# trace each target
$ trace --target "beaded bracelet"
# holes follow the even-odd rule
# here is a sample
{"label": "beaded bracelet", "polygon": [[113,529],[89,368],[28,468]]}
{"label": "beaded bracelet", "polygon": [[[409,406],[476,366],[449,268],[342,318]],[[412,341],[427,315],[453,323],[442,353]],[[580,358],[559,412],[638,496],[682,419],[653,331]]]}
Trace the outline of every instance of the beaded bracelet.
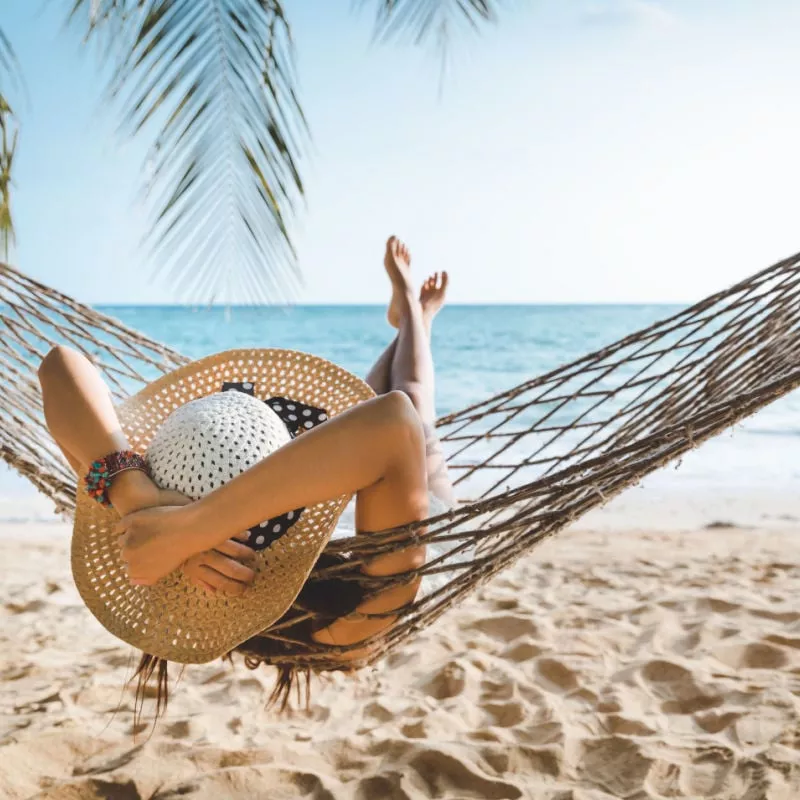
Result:
{"label": "beaded bracelet", "polygon": [[129,470],[140,470],[149,475],[149,471],[143,456],[131,450],[123,450],[108,455],[93,462],[85,478],[87,493],[103,506],[111,506],[108,494],[113,478],[120,473]]}

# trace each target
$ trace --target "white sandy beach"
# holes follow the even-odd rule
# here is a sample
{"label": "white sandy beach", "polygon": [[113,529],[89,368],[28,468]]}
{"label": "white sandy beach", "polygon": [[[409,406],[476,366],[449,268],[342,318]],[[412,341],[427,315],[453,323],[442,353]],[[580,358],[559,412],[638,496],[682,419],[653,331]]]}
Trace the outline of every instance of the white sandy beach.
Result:
{"label": "white sandy beach", "polygon": [[724,798],[728,800],[792,800],[800,795],[800,501],[795,497],[737,496],[671,500],[635,490],[544,545],[381,665],[350,678],[340,675],[315,682],[311,713],[296,712],[285,718],[262,708],[273,676],[220,662],[188,668],[173,694],[170,709],[152,737],[132,730],[132,690],[122,687],[135,661],[132,651],[105,632],[82,606],[69,574],[67,525],[5,523],[1,533],[0,798],[152,798],[350,798],[358,800],[413,798],[533,798],[537,800],[607,800],[611,798]]}

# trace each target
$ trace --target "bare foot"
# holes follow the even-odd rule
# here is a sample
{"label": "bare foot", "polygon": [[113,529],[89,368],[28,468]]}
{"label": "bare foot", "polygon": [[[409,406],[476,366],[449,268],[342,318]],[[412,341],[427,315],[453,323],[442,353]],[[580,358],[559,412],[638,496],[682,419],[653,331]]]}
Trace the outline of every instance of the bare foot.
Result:
{"label": "bare foot", "polygon": [[384,264],[392,285],[392,295],[387,312],[387,318],[390,325],[397,328],[408,301],[408,293],[410,289],[410,267],[411,257],[406,245],[395,236],[391,236],[387,241]]}
{"label": "bare foot", "polygon": [[441,274],[437,272],[433,275],[429,276],[422,284],[419,297],[422,309],[424,323],[429,333],[432,325],[432,320],[441,308],[444,303],[448,284],[448,273],[444,270]]}

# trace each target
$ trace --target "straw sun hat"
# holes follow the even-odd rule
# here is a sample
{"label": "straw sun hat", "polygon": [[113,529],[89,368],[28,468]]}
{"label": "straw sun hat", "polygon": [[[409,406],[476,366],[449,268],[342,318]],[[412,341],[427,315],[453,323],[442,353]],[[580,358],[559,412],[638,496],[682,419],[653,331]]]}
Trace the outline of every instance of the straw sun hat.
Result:
{"label": "straw sun hat", "polygon": [[[154,480],[164,488],[176,489],[196,499],[236,476],[299,434],[375,394],[362,380],[328,361],[302,352],[276,349],[230,350],[192,362],[158,379],[122,403],[116,410],[132,449],[146,455]],[[72,572],[79,592],[90,611],[109,632],[147,653],[180,663],[204,663],[226,654],[240,643],[275,623],[290,607],[328,541],[350,497],[344,496],[260,522],[250,530],[248,544],[256,551],[254,583],[239,597],[204,593],[177,570],[151,586],[130,586],[121,560],[117,536],[112,529],[119,515],[88,497],[82,480],[79,487],[71,551]]]}

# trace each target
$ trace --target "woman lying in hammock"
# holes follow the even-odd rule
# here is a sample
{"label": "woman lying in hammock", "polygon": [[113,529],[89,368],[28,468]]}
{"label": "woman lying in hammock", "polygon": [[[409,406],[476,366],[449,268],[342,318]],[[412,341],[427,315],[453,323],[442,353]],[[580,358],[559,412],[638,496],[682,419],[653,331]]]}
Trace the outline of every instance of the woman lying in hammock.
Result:
{"label": "woman lying in hammock", "polygon": [[[393,288],[387,319],[399,331],[365,379],[379,397],[360,403],[289,443],[195,503],[181,494],[157,487],[145,472],[135,469],[119,472],[108,487],[106,500],[123,517],[119,527],[121,552],[132,584],[152,585],[179,567],[192,583],[210,593],[242,594],[256,574],[247,566],[255,555],[242,534],[255,517],[266,519],[292,508],[309,506],[336,496],[356,493],[356,527],[360,532],[385,530],[426,519],[434,501],[439,509],[453,506],[453,493],[442,451],[434,430],[434,368],[430,346],[431,322],[443,304],[447,286],[447,273],[428,277],[417,296],[411,284],[410,255],[405,245],[393,236],[387,242],[384,263]],[[47,426],[77,475],[86,475],[88,465],[105,456],[130,448],[99,372],[81,354],[59,346],[49,353],[39,369]],[[306,635],[320,644],[347,645],[357,643],[389,627],[396,616],[348,619],[346,613],[321,627],[307,626]],[[363,614],[393,612],[415,599],[420,578],[385,589],[354,605]],[[379,556],[360,568],[367,575],[396,575],[423,565],[425,547],[413,547]],[[342,582],[332,580],[328,598],[324,597],[325,581],[316,585],[316,598],[335,608],[341,601]],[[138,672],[148,677],[158,660],[145,656]],[[281,678],[288,692],[294,673],[286,667]],[[278,665],[280,644],[274,643]],[[271,646],[266,638],[260,647]]]}

